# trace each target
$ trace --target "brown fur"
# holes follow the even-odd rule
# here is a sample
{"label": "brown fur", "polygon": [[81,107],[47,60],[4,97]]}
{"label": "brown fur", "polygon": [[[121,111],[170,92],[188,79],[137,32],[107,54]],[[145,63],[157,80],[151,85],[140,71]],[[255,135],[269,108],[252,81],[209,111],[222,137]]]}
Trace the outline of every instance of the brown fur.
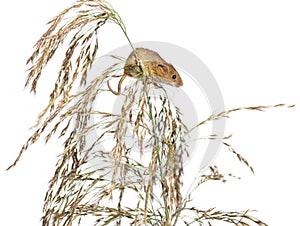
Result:
{"label": "brown fur", "polygon": [[121,91],[121,86],[124,79],[128,76],[135,78],[139,78],[143,75],[141,69],[138,65],[135,55],[136,54],[138,58],[142,65],[144,72],[146,76],[151,76],[155,81],[160,82],[167,84],[178,87],[182,86],[183,84],[182,80],[179,74],[172,64],[170,64],[163,60],[157,52],[148,49],[142,48],[138,48],[131,52],[126,61],[124,69],[124,73],[120,80],[118,84],[118,92],[113,91],[108,83],[109,90],[116,95],[119,95]]}

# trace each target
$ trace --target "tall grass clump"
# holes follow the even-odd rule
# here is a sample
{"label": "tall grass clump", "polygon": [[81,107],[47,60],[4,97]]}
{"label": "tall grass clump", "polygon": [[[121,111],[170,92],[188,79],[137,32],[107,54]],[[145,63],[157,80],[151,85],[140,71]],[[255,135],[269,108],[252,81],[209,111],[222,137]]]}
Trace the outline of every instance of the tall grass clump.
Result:
{"label": "tall grass clump", "polygon": [[[39,115],[32,134],[22,147],[16,159],[8,169],[15,166],[25,151],[43,137],[46,142],[54,138],[55,133],[62,140],[63,146],[56,165],[55,172],[49,183],[49,188],[45,197],[42,221],[43,226],[79,225],[87,216],[93,219],[95,225],[211,225],[218,220],[236,225],[268,225],[262,221],[252,216],[250,210],[240,211],[224,211],[213,208],[202,210],[200,206],[191,205],[191,194],[197,192],[199,187],[207,181],[225,181],[227,176],[220,173],[216,166],[211,166],[208,171],[197,176],[187,195],[182,193],[184,176],[183,157],[188,154],[189,147],[186,137],[194,129],[215,120],[229,117],[232,112],[244,110],[262,111],[268,108],[287,106],[283,104],[237,108],[212,115],[192,128],[187,128],[182,119],[180,109],[174,106],[163,87],[157,87],[145,72],[142,63],[138,60],[143,75],[123,91],[124,99],[119,115],[95,109],[95,101],[101,92],[108,92],[107,82],[113,78],[121,76],[124,59],[115,56],[116,62],[100,73],[98,77],[88,82],[87,74],[95,59],[99,48],[100,28],[108,23],[118,25],[134,51],[121,16],[107,2],[99,0],[78,0],[47,23],[49,27],[36,43],[32,54],[27,61],[28,75],[25,86],[35,93],[45,68],[60,48],[65,48],[65,55],[60,65],[55,83],[49,97],[49,101]],[[219,138],[212,136],[212,139],[222,139],[224,145],[242,162],[253,171],[248,161],[229,145],[230,136]],[[96,131],[102,131],[95,140],[90,140],[89,134]],[[102,143],[110,140],[110,148],[100,148]],[[139,157],[134,157],[133,146],[139,148]],[[152,151],[145,162],[145,149]],[[130,131],[134,145],[126,139]],[[91,118],[96,115],[98,122],[91,123]],[[90,164],[98,159],[101,164]],[[81,86],[80,92],[76,84]]]}

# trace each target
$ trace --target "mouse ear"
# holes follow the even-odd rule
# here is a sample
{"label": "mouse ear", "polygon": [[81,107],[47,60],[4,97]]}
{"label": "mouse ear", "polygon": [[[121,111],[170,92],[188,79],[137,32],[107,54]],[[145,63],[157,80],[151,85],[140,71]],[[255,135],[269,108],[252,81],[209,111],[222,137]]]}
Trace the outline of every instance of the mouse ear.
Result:
{"label": "mouse ear", "polygon": [[162,72],[166,71],[165,70],[165,66],[162,64],[158,64],[157,66],[158,70],[160,70]]}

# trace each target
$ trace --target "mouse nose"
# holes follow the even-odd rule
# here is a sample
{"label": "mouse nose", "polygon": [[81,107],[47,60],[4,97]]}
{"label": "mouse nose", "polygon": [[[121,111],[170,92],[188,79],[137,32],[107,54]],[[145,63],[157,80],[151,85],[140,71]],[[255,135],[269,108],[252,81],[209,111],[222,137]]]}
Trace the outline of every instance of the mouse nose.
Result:
{"label": "mouse nose", "polygon": [[183,86],[183,82],[180,78],[177,82],[176,86],[179,87]]}

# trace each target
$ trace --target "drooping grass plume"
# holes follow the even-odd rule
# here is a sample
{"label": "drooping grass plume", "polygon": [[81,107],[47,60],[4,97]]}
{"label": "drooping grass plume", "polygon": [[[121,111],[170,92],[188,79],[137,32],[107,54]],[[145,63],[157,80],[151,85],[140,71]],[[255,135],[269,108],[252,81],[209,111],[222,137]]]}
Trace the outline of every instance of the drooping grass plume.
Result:
{"label": "drooping grass plume", "polygon": [[[68,42],[64,58],[60,67],[54,87],[49,96],[49,102],[40,114],[34,127],[36,130],[23,146],[17,159],[10,167],[14,166],[20,158],[24,151],[26,151],[30,145],[36,142],[48,126],[74,98],[78,94],[72,93],[74,84],[79,79],[81,85],[85,84],[87,73],[95,59],[99,46],[98,40],[99,36],[99,29],[105,24],[109,22],[117,24],[126,34],[126,28],[118,14],[113,9],[109,4],[103,1],[95,0],[77,0],[74,4],[64,10],[58,15],[48,22],[49,28],[40,38],[36,43],[34,51],[27,61],[28,69],[28,75],[25,87],[30,87],[30,91],[35,93],[37,88],[38,82],[42,75],[44,69],[58,50],[63,47],[65,42]],[[102,73],[102,80],[104,80],[107,73]],[[48,135],[47,140],[51,137]]]}

